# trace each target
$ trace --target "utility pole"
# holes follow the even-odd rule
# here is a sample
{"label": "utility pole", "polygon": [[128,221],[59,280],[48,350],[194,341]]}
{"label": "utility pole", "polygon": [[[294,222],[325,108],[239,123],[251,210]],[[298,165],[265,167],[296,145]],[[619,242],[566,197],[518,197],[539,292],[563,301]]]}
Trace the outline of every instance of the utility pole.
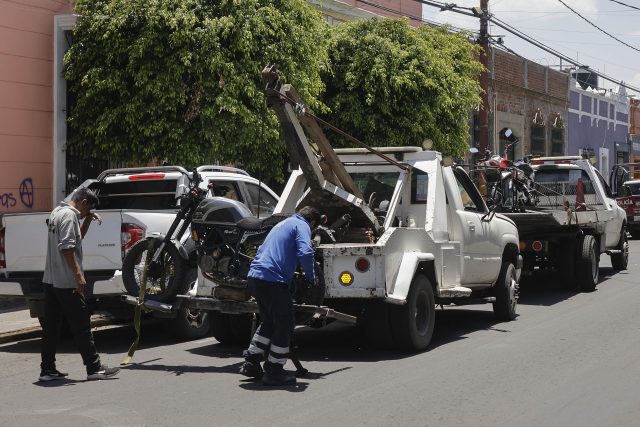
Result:
{"label": "utility pole", "polygon": [[479,37],[477,41],[481,48],[480,57],[480,61],[483,66],[483,70],[480,75],[479,82],[482,90],[481,99],[481,107],[479,113],[479,126],[478,133],[479,139],[478,143],[479,154],[483,156],[485,151],[489,146],[489,68],[489,45],[488,22],[489,15],[488,10],[488,4],[489,0],[480,0],[480,9],[474,8],[474,12],[479,16],[480,22],[480,30]]}

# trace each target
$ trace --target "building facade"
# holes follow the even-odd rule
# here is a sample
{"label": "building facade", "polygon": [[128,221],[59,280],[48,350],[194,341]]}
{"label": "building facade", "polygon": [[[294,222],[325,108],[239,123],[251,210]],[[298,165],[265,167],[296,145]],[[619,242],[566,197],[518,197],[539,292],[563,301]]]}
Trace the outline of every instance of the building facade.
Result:
{"label": "building facade", "polygon": [[632,150],[632,146],[629,139],[629,101],[625,89],[621,86],[614,90],[597,89],[597,81],[592,78],[590,82],[580,79],[579,73],[572,73],[570,85],[569,126],[569,143],[567,155],[581,155],[590,159],[608,181],[611,168],[617,163],[629,162]]}
{"label": "building facade", "polygon": [[[568,74],[546,67],[497,47],[492,47],[489,60],[489,149],[494,153],[505,155],[510,159],[520,159],[529,154],[540,155],[567,155],[567,134]],[[508,139],[505,134],[507,129],[511,129],[513,136]],[[505,148],[512,144],[515,138],[519,139],[505,154]]]}
{"label": "building facade", "polygon": [[[71,0],[0,0],[0,213],[40,211],[48,211],[72,189],[86,178],[92,178],[100,171],[114,165],[109,160],[88,159],[81,153],[70,153],[65,148],[67,132],[66,119],[66,83],[62,76],[62,59],[72,40],[72,31],[75,21]],[[417,24],[421,16],[421,5],[411,0],[383,0],[362,2],[355,0],[309,0],[333,23],[379,16],[413,16],[412,23]]]}
{"label": "building facade", "polygon": [[69,2],[62,0],[15,0],[0,2],[0,118],[0,213],[50,210],[53,203],[54,176],[53,171],[54,154],[52,149],[54,136],[54,38],[55,34],[54,17],[61,14],[68,14],[72,11]]}

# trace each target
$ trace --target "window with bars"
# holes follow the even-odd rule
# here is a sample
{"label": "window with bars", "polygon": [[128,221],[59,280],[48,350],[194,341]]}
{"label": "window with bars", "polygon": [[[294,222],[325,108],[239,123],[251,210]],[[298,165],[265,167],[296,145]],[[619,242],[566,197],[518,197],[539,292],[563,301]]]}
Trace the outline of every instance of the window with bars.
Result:
{"label": "window with bars", "polygon": [[551,133],[551,156],[560,156],[564,155],[564,129],[556,128],[552,128]]}
{"label": "window with bars", "polygon": [[545,144],[546,140],[545,135],[545,126],[532,125],[531,128],[531,146],[530,150],[531,154],[536,155],[545,155]]}

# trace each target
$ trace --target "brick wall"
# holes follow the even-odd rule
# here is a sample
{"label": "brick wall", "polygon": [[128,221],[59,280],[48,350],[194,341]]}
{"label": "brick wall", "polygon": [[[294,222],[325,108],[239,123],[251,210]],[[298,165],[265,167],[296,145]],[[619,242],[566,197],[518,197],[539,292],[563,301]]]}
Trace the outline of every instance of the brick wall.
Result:
{"label": "brick wall", "polygon": [[496,127],[490,133],[490,143],[494,143],[494,149],[497,149],[498,133],[503,127],[511,127],[516,125],[518,129],[512,129],[521,142],[520,155],[529,154],[531,146],[530,136],[534,117],[538,112],[542,116],[545,126],[545,145],[546,155],[551,153],[551,132],[555,124],[561,123],[565,126],[564,137],[565,153],[567,145],[567,136],[568,80],[567,74],[544,66],[507,52],[495,48],[492,56],[493,62],[493,77],[490,82],[490,104],[492,102],[489,127]]}

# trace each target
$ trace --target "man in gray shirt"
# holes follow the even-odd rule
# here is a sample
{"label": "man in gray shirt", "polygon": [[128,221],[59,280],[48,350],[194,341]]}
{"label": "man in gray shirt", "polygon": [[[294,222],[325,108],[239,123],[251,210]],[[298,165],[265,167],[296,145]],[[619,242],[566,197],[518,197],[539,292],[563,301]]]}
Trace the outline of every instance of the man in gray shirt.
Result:
{"label": "man in gray shirt", "polygon": [[[48,381],[65,378],[68,374],[59,372],[56,368],[55,358],[61,323],[63,316],[67,319],[87,372],[87,380],[97,380],[114,376],[119,372],[119,368],[109,368],[101,363],[92,335],[90,320],[91,312],[87,305],[84,297],[86,284],[82,264],[82,240],[93,220],[101,221],[100,216],[90,211],[98,204],[99,200],[94,192],[84,187],[74,191],[69,202],[61,202],[52,212],[47,222],[48,232],[47,255],[43,280],[45,292],[45,311],[41,354],[42,360],[39,381]],[[81,225],[79,219],[84,219]]]}

